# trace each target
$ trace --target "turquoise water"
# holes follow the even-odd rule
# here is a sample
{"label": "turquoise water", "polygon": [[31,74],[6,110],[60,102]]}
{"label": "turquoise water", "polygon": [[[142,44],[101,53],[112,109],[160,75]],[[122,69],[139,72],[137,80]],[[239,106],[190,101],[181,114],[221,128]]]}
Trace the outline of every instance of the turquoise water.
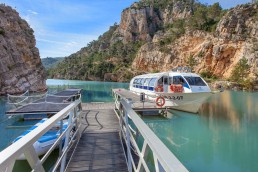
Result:
{"label": "turquoise water", "polygon": [[[103,82],[89,81],[82,81],[66,80],[62,80],[48,79],[47,81],[47,85],[49,89],[50,92],[53,93],[61,90],[67,87],[72,88],[79,88],[83,89],[82,94],[82,102],[108,102],[113,101],[111,89],[114,88],[128,88],[128,83]],[[2,134],[0,144],[0,151],[7,147],[16,137],[20,135],[29,128],[36,123],[38,122],[36,121],[19,121],[19,117],[10,118],[10,120],[5,114],[5,112],[8,108],[5,97],[0,97],[0,130]]]}
{"label": "turquoise water", "polygon": [[[190,171],[198,172],[207,171],[213,172],[222,171],[228,172],[253,171],[258,171],[258,165],[257,161],[258,157],[258,93],[227,91],[213,96],[204,103],[200,110],[200,114],[194,114],[176,111],[172,111],[172,118],[169,119],[160,117],[144,117],[145,121],[158,136],[186,167]],[[84,89],[82,98],[83,102],[104,102],[113,101],[111,90],[113,88],[128,88],[128,83],[122,83],[83,81],[52,80],[47,80],[47,84],[51,93],[61,89],[61,85],[65,85],[71,87]],[[19,122],[18,119],[8,119],[4,114],[6,107],[6,103],[4,98],[0,98],[0,130],[2,134],[0,145],[0,150],[4,149],[13,140],[19,135],[29,128],[35,122]]]}
{"label": "turquoise water", "polygon": [[47,84],[50,89],[52,88],[57,89],[58,87],[65,86],[72,88],[79,88],[83,89],[82,94],[82,102],[108,102],[113,101],[113,99],[111,89],[116,88],[129,88],[129,84],[127,83],[108,82],[88,81],[65,80],[48,79],[47,82]]}
{"label": "turquoise water", "polygon": [[172,111],[172,118],[168,119],[159,117],[144,117],[144,119],[147,124],[186,167],[190,171],[204,171],[215,172],[219,171],[228,172],[239,172],[258,171],[258,162],[257,164],[258,155],[258,93],[227,91],[213,96],[204,103],[200,110],[200,114],[193,114],[184,112]]}

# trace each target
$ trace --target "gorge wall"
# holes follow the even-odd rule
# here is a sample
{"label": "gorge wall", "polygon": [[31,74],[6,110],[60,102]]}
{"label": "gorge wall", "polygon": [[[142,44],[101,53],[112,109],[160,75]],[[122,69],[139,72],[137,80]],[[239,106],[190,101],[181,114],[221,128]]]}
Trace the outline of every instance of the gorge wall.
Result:
{"label": "gorge wall", "polygon": [[31,91],[40,91],[46,89],[46,85],[45,81],[46,77],[45,71],[41,63],[38,50],[35,46],[36,44],[32,29],[31,29],[26,21],[20,18],[19,14],[14,10],[11,7],[0,4],[0,94],[15,94],[24,92],[29,89]]}
{"label": "gorge wall", "polygon": [[[251,67],[249,73],[249,77],[257,81],[258,69],[258,3],[240,5],[234,8],[227,10],[223,10],[218,3],[208,6],[192,0],[162,0],[156,1],[141,0],[122,11],[120,24],[112,26],[107,32],[100,36],[98,40],[93,41],[79,51],[65,58],[64,62],[59,65],[50,71],[50,77],[70,79],[118,81],[128,81],[135,75],[143,73],[162,71],[167,71],[178,66],[186,66],[189,57],[193,58],[196,62],[192,69],[198,73],[208,73],[212,76],[226,79],[230,77],[232,71],[235,67],[239,60],[245,57]],[[68,63],[73,64],[66,67]]]}
{"label": "gorge wall", "polygon": [[[217,24],[216,31],[213,33],[197,30],[193,31],[188,31],[182,36],[172,43],[167,44],[163,47],[167,50],[161,52],[159,42],[166,33],[158,33],[158,35],[154,35],[154,39],[140,48],[134,60],[132,66],[134,69],[152,71],[167,71],[179,66],[187,66],[187,60],[190,55],[198,62],[194,67],[194,72],[201,73],[208,70],[211,74],[221,78],[226,78],[230,77],[231,72],[239,60],[244,57],[247,58],[251,67],[250,76],[257,79],[258,69],[258,34],[257,5],[242,5],[228,11]],[[257,15],[249,15],[253,13]]]}

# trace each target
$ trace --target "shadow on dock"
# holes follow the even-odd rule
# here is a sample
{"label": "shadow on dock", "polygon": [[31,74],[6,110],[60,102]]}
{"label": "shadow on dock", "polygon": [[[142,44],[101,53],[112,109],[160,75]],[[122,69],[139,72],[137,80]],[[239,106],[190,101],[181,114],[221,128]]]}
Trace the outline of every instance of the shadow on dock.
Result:
{"label": "shadow on dock", "polygon": [[83,127],[82,128],[83,131],[82,136],[74,152],[66,170],[67,172],[76,171],[94,172],[101,171],[105,172],[114,171],[128,171],[125,157],[119,135],[119,122],[114,112],[114,103],[90,103],[86,104],[82,104],[83,111],[82,120]]}

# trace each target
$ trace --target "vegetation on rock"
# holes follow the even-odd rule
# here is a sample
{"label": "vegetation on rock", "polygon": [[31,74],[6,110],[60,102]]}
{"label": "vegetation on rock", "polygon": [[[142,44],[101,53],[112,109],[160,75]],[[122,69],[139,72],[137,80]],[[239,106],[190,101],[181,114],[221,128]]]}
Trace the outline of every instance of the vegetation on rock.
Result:
{"label": "vegetation on rock", "polygon": [[[168,70],[172,66],[187,65],[204,76],[211,79],[218,77],[228,77],[225,71],[231,68],[231,60],[238,59],[236,55],[238,51],[247,51],[245,43],[246,39],[251,45],[257,37],[255,32],[256,26],[254,23],[257,16],[257,4],[243,6],[239,6],[229,10],[223,10],[218,3],[211,5],[205,5],[193,0],[141,0],[133,4],[128,8],[123,10],[120,25],[115,24],[106,32],[97,39],[91,42],[79,51],[67,57],[55,67],[49,70],[49,77],[54,78],[89,80],[98,80],[127,81],[133,76],[137,74],[147,72]],[[248,62],[254,55],[256,50],[255,43],[248,57]],[[252,74],[257,70],[252,66]]]}
{"label": "vegetation on rock", "polygon": [[41,60],[42,64],[45,68],[46,69],[53,68],[54,67],[65,58],[61,57],[57,57],[53,58],[52,57],[48,57],[46,58],[42,58]]}

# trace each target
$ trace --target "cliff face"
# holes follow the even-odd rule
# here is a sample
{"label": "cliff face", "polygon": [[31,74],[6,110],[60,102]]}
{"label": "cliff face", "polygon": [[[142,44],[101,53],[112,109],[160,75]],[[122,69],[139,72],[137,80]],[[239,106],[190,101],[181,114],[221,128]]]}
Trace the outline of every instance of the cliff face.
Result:
{"label": "cliff face", "polygon": [[172,43],[165,45],[166,51],[161,51],[160,48],[159,41],[167,33],[157,33],[151,42],[142,46],[133,62],[132,67],[138,70],[157,71],[168,71],[175,67],[187,65],[187,58],[192,55],[198,63],[194,68],[195,72],[200,73],[208,70],[213,75],[224,78],[228,78],[230,75],[232,70],[240,59],[244,57],[248,59],[248,63],[251,65],[250,76],[257,79],[258,67],[258,34],[257,5],[242,5],[228,11],[225,16],[221,19],[216,28],[216,33],[211,33],[203,31],[189,31]]}
{"label": "cliff face", "polygon": [[167,71],[178,66],[186,66],[190,56],[197,62],[193,67],[193,70],[198,73],[209,73],[209,75],[227,79],[240,59],[244,57],[248,59],[248,62],[251,67],[249,76],[257,81],[258,69],[258,40],[258,23],[257,3],[241,5],[226,11],[221,8],[218,3],[210,6],[205,5],[193,0],[141,0],[122,11],[120,24],[112,27],[95,41],[93,41],[76,53],[66,58],[64,62],[59,65],[50,72],[52,77],[57,78],[89,80],[96,79],[110,81],[128,81],[134,76],[143,73],[158,71]]}
{"label": "cliff face", "polygon": [[29,26],[26,21],[20,18],[18,13],[10,7],[0,4],[0,86],[0,94],[11,93],[9,94],[21,93],[29,89],[31,91],[38,91],[46,89],[45,76],[45,72],[40,59],[38,50],[35,46],[35,39],[33,34],[33,30]]}

